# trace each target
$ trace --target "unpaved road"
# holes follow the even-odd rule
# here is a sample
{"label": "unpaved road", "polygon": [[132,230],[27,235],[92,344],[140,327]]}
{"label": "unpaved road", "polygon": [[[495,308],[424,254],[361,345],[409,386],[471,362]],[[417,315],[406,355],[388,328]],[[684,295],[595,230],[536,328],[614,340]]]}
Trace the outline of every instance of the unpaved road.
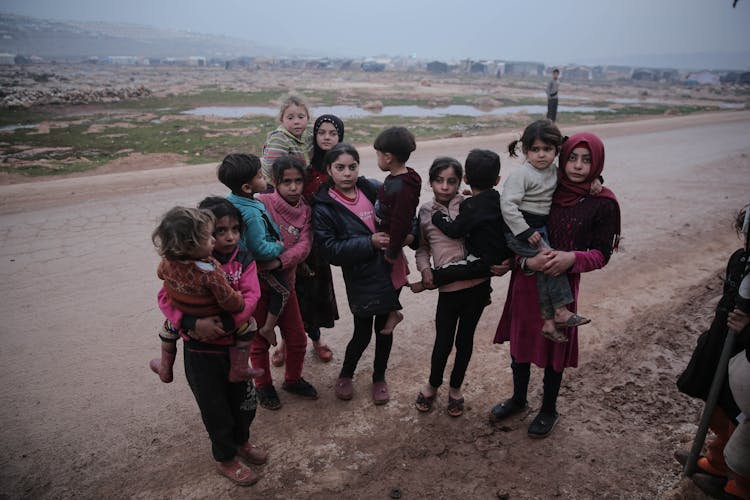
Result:
{"label": "unpaved road", "polygon": [[[458,420],[445,415],[447,392],[442,389],[435,412],[419,415],[411,404],[428,374],[436,293],[403,296],[406,320],[397,331],[388,373],[392,402],[375,408],[368,397],[373,350],[363,356],[355,381],[355,398],[349,402],[336,401],[332,389],[352,327],[340,275],[336,273],[341,321],[323,335],[334,351],[334,361],[323,365],[308,352],[304,376],[322,393],[318,402],[303,401],[280,391],[284,407],[276,412],[260,409],[251,431],[253,440],[272,453],[260,482],[249,490],[235,487],[214,472],[207,439],[178,358],[175,384],[161,384],[147,368],[147,360],[157,353],[156,256],[148,237],[159,215],[175,204],[193,205],[205,195],[226,193],[213,177],[214,165],[170,168],[0,186],[0,346],[0,498],[331,498],[387,498],[390,488],[400,488],[404,498],[646,498],[700,495],[681,477],[671,451],[689,444],[701,406],[677,394],[673,380],[686,363],[699,332],[708,325],[721,285],[717,277],[731,252],[740,245],[730,226],[732,214],[750,199],[750,112],[734,112],[588,127],[603,137],[606,147],[605,181],[619,197],[623,213],[623,248],[605,269],[584,276],[580,305],[595,321],[581,336],[580,368],[566,371],[559,403],[561,422],[549,439],[532,441],[525,431],[540,402],[541,371],[532,370],[531,411],[496,428],[486,421],[490,406],[511,393],[508,347],[491,344],[506,292],[507,278],[495,278],[493,301],[481,320],[464,391],[469,410]],[[447,154],[463,160],[470,147],[484,147],[501,151],[512,137],[505,135],[421,142],[411,164],[424,176],[433,157]],[[372,149],[363,147],[363,173],[379,178]],[[516,164],[502,155],[505,175]],[[562,127],[566,135],[582,130]],[[424,182],[423,200],[431,196]]]}

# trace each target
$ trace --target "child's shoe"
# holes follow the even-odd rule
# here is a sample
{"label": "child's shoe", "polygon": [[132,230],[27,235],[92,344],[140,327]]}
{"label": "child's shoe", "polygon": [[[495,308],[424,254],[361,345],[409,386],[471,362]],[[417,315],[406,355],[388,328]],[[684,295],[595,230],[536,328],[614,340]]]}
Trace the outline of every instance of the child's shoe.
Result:
{"label": "child's shoe", "polygon": [[176,352],[171,352],[162,348],[161,354],[161,358],[154,358],[149,363],[150,369],[159,376],[160,380],[165,383],[171,383],[173,380],[173,367],[176,356]]}
{"label": "child's shoe", "polygon": [[237,456],[247,463],[257,465],[262,465],[266,463],[268,459],[268,452],[261,450],[254,446],[249,441],[237,449]]}
{"label": "child's shoe", "polygon": [[230,369],[228,380],[231,382],[239,382],[248,381],[252,378],[256,378],[261,376],[265,373],[263,369],[256,369],[251,367],[248,363],[250,352],[248,348],[229,347]]}
{"label": "child's shoe", "polygon": [[228,461],[216,463],[217,470],[223,475],[231,480],[235,483],[241,486],[249,486],[254,484],[259,480],[259,476],[235,457]]}

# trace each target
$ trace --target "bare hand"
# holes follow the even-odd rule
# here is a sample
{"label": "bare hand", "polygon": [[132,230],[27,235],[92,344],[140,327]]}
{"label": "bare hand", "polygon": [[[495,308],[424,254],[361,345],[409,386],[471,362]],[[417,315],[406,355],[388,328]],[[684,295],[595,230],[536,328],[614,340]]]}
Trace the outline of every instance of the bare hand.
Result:
{"label": "bare hand", "polygon": [[491,273],[495,276],[501,276],[507,273],[511,268],[511,258],[505,260],[500,264],[491,265],[490,268]]}
{"label": "bare hand", "polygon": [[740,332],[750,324],[750,315],[744,312],[736,308],[729,313],[727,323],[728,328],[736,332]]}
{"label": "bare hand", "polygon": [[590,193],[593,197],[594,196],[598,195],[602,190],[602,184],[598,178],[591,182],[590,189]]}
{"label": "bare hand", "polygon": [[201,342],[209,342],[226,335],[226,333],[223,329],[223,325],[219,316],[211,316],[209,317],[201,318],[197,319],[195,327],[190,333],[191,337]]}
{"label": "bare hand", "polygon": [[534,247],[537,247],[538,245],[542,240],[542,238],[539,232],[535,231],[528,239],[529,244]]}
{"label": "bare hand", "polygon": [[390,237],[388,233],[382,232],[377,232],[372,235],[371,240],[373,245],[376,249],[381,250],[387,248],[390,242]]}
{"label": "bare hand", "polygon": [[434,281],[434,277],[431,269],[427,268],[421,272],[422,278],[422,283],[426,289],[431,289],[435,288]]}
{"label": "bare hand", "polygon": [[402,246],[407,246],[413,243],[415,238],[413,234],[408,234],[405,238],[402,244]]}
{"label": "bare hand", "polygon": [[547,252],[543,252],[547,255],[547,262],[543,265],[541,270],[546,274],[552,276],[558,276],[566,273],[575,264],[575,256],[574,252],[568,252],[553,250]]}

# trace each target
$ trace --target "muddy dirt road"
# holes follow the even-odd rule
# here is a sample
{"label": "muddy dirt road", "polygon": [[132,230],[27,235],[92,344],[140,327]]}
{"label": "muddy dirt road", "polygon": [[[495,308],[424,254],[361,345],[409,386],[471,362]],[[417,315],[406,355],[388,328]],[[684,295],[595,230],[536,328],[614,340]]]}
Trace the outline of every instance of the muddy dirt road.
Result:
{"label": "muddy dirt road", "polygon": [[[175,383],[162,385],[146,366],[158,349],[156,330],[161,318],[155,303],[157,257],[148,238],[158,216],[175,204],[193,205],[205,195],[226,193],[214,179],[214,165],[169,168],[0,186],[0,339],[0,498],[57,498],[386,498],[391,488],[401,488],[404,498],[497,498],[656,498],[697,491],[682,482],[671,451],[689,444],[701,406],[678,395],[673,381],[686,363],[699,332],[707,326],[720,291],[719,273],[732,251],[741,245],[731,229],[731,216],[750,198],[750,111],[604,125],[588,128],[603,137],[606,147],[605,181],[620,198],[623,214],[623,248],[605,269],[584,276],[580,301],[595,322],[581,336],[580,368],[565,371],[559,404],[561,422],[546,440],[530,441],[525,432],[540,403],[541,370],[533,370],[529,412],[496,428],[487,423],[488,408],[511,393],[508,347],[491,344],[505,296],[507,277],[493,279],[493,303],[482,316],[464,390],[469,411],[456,420],[445,414],[447,391],[442,389],[434,412],[422,416],[411,405],[428,374],[436,293],[403,296],[406,319],[397,331],[388,374],[392,400],[384,407],[374,407],[369,398],[372,350],[366,351],[355,379],[355,398],[349,402],[336,401],[332,389],[352,327],[339,272],[335,272],[342,320],[323,335],[334,351],[334,361],[323,365],[308,351],[304,376],[322,393],[319,401],[304,401],[280,391],[284,407],[276,412],[260,409],[251,430],[252,440],[272,453],[258,484],[249,489],[238,489],[214,472],[208,441],[178,358]],[[428,165],[435,156],[452,155],[462,160],[473,146],[501,151],[512,136],[502,135],[420,142],[411,163],[426,179]],[[382,179],[371,148],[362,147],[364,174]],[[503,157],[503,176],[516,165]],[[583,129],[561,127],[566,135]],[[423,201],[431,196],[424,181]]]}

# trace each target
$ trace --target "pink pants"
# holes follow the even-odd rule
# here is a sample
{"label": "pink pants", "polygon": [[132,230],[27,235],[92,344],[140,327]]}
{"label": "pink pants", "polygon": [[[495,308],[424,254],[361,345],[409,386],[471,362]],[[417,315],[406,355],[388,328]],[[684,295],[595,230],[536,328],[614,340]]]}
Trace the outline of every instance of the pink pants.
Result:
{"label": "pink pants", "polygon": [[[298,300],[296,294],[292,289],[285,307],[278,319],[277,326],[285,343],[285,382],[292,383],[297,381],[301,378],[307,342],[307,338],[300,312]],[[266,373],[262,376],[254,379],[255,385],[258,388],[273,384],[271,374],[269,350],[271,346],[267,340],[257,333],[250,344],[250,355],[251,363],[254,368],[262,368]],[[267,312],[268,299],[263,290],[253,315],[259,328],[265,323]]]}

